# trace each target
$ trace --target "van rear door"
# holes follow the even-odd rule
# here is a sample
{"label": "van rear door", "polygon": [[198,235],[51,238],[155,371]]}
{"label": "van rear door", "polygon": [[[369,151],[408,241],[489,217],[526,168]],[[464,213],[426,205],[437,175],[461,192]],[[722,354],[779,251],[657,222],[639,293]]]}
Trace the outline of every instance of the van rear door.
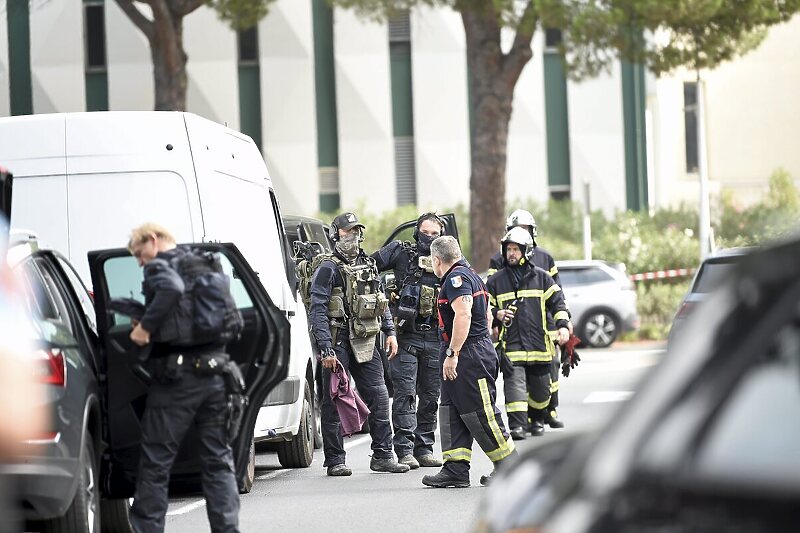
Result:
{"label": "van rear door", "polygon": [[[144,411],[149,377],[142,365],[149,351],[147,347],[141,349],[130,341],[131,320],[108,309],[108,299],[116,297],[143,299],[141,294],[142,270],[126,249],[92,251],[88,255],[94,291],[98,322],[98,332],[103,350],[105,388],[104,392],[109,462],[103,481],[113,498],[126,498],[133,494],[138,463],[142,416]],[[228,345],[228,352],[241,367],[247,384],[248,405],[242,421],[242,429],[233,446],[237,480],[240,487],[244,486],[253,431],[259,409],[269,393],[287,375],[289,359],[289,324],[283,313],[273,302],[256,275],[234,244],[204,243],[191,246],[219,254],[224,269],[231,279],[231,291],[246,323],[240,339]],[[179,472],[182,477],[199,475],[195,453],[190,449],[192,436],[188,436],[182,448],[186,457],[176,463],[173,472]]]}

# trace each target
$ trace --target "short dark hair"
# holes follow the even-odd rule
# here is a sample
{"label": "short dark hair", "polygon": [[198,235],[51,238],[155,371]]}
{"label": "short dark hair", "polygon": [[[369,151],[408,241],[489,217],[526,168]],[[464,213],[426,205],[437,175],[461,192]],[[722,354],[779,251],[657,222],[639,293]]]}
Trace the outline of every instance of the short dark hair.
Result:
{"label": "short dark hair", "polygon": [[425,212],[417,219],[416,228],[420,230],[421,224],[425,221],[431,221],[436,223],[440,225],[441,229],[444,231],[445,225],[442,219],[434,212]]}

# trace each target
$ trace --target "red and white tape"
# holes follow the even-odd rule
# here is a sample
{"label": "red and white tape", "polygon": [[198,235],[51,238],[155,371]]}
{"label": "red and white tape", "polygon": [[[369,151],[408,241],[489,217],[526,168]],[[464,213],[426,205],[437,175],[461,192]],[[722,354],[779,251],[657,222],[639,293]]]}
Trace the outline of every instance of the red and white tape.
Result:
{"label": "red and white tape", "polygon": [[672,269],[650,272],[629,275],[629,278],[633,281],[660,279],[688,276],[694,273],[694,269],[682,269]]}

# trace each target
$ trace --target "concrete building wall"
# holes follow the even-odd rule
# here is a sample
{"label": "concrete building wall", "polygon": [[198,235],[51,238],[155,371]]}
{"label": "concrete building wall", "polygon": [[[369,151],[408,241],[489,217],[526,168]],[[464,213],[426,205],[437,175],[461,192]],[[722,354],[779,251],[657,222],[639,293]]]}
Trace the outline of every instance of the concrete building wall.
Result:
{"label": "concrete building wall", "polygon": [[[30,2],[30,51],[33,109],[35,113],[45,113],[85,111],[84,45],[83,40],[83,12],[81,0],[61,0],[57,2]],[[71,27],[74,31],[63,31]]]}
{"label": "concrete building wall", "polygon": [[274,184],[284,212],[312,214],[317,210],[319,186],[317,164],[317,148],[314,80],[314,47],[311,2],[298,2],[294,0],[280,0],[271,6],[270,13],[259,25],[259,31],[263,152]]}
{"label": "concrete building wall", "polygon": [[460,204],[469,205],[470,150],[466,53],[466,41],[460,16],[450,9],[418,8],[411,13],[411,36],[414,132],[416,160],[417,199],[420,209],[448,209]]}
{"label": "concrete building wall", "polygon": [[549,197],[546,146],[546,123],[544,97],[543,38],[541,31],[536,33],[533,43],[533,57],[524,68],[515,88],[512,115],[509,127],[509,134],[507,151],[506,198],[508,202],[517,202],[532,199],[538,202],[546,202]]}
{"label": "concrete building wall", "polygon": [[[154,91],[153,70],[149,45],[146,38],[130,20],[114,1],[105,2],[106,20],[106,37],[107,41],[109,106],[110,110],[152,110],[154,106]],[[135,1],[134,5],[150,18],[151,14],[150,7]]]}
{"label": "concrete building wall", "polygon": [[340,203],[343,208],[354,208],[361,203],[368,203],[368,210],[375,212],[395,207],[396,201],[388,33],[387,25],[360,20],[352,11],[334,10],[334,43],[339,143],[339,165]]}
{"label": "concrete building wall", "polygon": [[572,179],[571,193],[573,200],[584,202],[584,181],[588,180],[590,184],[590,204],[592,209],[601,209],[610,216],[615,210],[626,210],[626,185],[625,152],[620,65],[615,61],[610,73],[579,83],[568,81],[569,134],[570,140],[570,163]]}

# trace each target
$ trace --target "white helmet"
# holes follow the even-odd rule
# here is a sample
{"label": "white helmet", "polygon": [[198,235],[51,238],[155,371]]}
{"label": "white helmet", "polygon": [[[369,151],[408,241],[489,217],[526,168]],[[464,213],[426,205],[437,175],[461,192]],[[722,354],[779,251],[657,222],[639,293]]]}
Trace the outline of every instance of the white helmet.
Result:
{"label": "white helmet", "polygon": [[531,237],[534,238],[537,236],[537,224],[532,214],[528,211],[520,209],[517,209],[509,215],[506,221],[506,231],[510,231],[512,228],[520,226],[531,226]]}
{"label": "white helmet", "polygon": [[507,256],[506,253],[508,243],[516,243],[521,249],[524,259],[528,261],[532,260],[534,253],[534,243],[532,237],[528,231],[520,227],[512,227],[505,235],[501,241],[501,249],[504,262]]}

